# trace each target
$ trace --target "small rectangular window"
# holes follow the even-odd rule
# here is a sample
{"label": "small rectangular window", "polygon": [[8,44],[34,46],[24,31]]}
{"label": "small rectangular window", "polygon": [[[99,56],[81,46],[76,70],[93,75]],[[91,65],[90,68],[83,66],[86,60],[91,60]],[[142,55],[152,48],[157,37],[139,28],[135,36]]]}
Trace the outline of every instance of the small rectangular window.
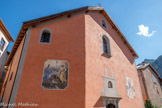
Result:
{"label": "small rectangular window", "polygon": [[154,75],[152,73],[152,79],[154,83],[156,83],[156,79]]}
{"label": "small rectangular window", "polygon": [[11,82],[13,75],[13,71],[10,76],[9,82],[10,80]]}
{"label": "small rectangular window", "polygon": [[102,21],[102,26],[105,28],[107,28],[106,22],[103,20]]}
{"label": "small rectangular window", "polygon": [[0,45],[0,50],[3,51],[5,44],[5,42],[3,38],[1,38]]}

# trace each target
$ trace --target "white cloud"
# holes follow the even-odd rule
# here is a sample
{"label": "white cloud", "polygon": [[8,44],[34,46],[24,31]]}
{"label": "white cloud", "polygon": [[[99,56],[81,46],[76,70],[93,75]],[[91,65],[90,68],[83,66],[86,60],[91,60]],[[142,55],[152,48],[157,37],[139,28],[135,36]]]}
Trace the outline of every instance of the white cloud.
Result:
{"label": "white cloud", "polygon": [[153,30],[150,34],[149,31],[149,27],[143,25],[139,25],[138,28],[139,28],[139,32],[136,34],[141,35],[148,37],[149,37],[153,36],[156,31]]}

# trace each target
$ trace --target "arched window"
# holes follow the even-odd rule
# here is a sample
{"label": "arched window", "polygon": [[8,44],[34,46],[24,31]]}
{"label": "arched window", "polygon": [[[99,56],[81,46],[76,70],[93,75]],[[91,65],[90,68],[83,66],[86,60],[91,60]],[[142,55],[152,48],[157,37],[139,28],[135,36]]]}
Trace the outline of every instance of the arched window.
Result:
{"label": "arched window", "polygon": [[112,82],[110,80],[108,83],[108,88],[113,88]]}
{"label": "arched window", "polygon": [[102,19],[102,26],[105,28],[107,28],[106,22]]}
{"label": "arched window", "polygon": [[106,37],[108,36],[103,35],[102,38],[103,49],[103,53],[107,54],[111,56],[110,43],[108,38]]}
{"label": "arched window", "polygon": [[44,29],[41,33],[40,42],[43,43],[50,43],[51,33],[50,31],[45,29],[45,31]]}

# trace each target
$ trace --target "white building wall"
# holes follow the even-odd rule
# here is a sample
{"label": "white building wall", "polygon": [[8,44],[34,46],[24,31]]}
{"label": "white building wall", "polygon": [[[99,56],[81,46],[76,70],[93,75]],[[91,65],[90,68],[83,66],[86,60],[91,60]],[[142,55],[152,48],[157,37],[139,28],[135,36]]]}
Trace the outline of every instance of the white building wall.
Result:
{"label": "white building wall", "polygon": [[1,28],[0,29],[0,41],[2,37],[5,41],[5,45],[3,51],[2,51],[0,50],[1,55],[0,54],[0,58],[2,54],[4,53],[2,52],[6,52],[5,51],[7,48],[9,43],[9,39],[6,37]]}
{"label": "white building wall", "polygon": [[0,42],[2,38],[4,39],[5,43],[3,50],[3,52],[0,48],[0,76],[1,76],[3,69],[3,67],[6,61],[7,57],[7,49],[9,44],[9,40],[1,28],[0,29]]}

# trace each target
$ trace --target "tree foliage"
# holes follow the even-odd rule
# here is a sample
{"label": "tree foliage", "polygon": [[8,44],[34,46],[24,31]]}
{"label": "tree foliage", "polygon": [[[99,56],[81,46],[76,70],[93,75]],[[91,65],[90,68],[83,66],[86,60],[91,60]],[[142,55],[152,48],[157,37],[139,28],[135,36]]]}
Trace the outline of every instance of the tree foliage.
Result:
{"label": "tree foliage", "polygon": [[162,108],[160,107],[154,106],[151,101],[152,100],[146,100],[145,107],[146,108]]}
{"label": "tree foliage", "polygon": [[146,100],[145,107],[146,108],[154,108],[153,104],[152,104],[151,100]]}

